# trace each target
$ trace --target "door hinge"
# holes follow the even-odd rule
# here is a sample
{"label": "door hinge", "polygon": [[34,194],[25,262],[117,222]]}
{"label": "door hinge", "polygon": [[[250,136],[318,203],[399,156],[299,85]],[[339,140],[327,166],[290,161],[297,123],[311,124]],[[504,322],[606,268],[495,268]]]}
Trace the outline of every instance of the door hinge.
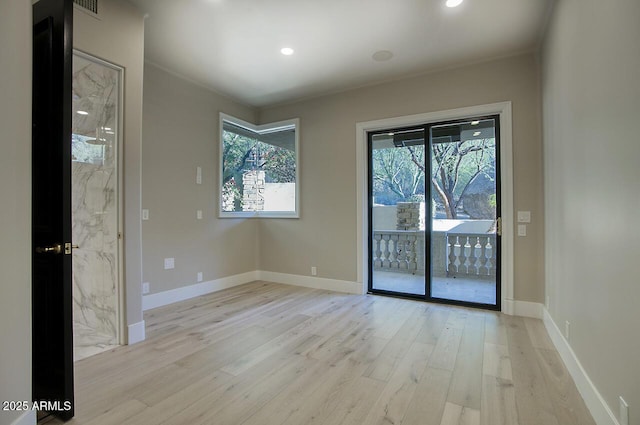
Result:
{"label": "door hinge", "polygon": [[496,220],[496,232],[498,236],[502,236],[502,221],[501,217],[498,217]]}

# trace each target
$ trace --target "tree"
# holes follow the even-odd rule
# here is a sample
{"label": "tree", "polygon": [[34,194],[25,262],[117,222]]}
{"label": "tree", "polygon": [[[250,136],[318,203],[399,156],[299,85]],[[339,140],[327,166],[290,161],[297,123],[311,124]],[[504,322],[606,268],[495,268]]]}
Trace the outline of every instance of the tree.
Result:
{"label": "tree", "polygon": [[224,210],[240,210],[243,194],[243,174],[251,170],[260,170],[265,171],[265,181],[271,183],[291,183],[296,181],[296,159],[295,152],[229,131],[223,131],[223,151],[222,155],[223,169],[222,183]]}
{"label": "tree", "polygon": [[[373,192],[377,203],[385,204],[394,204],[398,202],[413,200],[421,195],[424,199],[424,167],[420,168],[412,161],[412,157],[409,151],[405,148],[385,148],[372,150],[373,174]],[[424,158],[424,146],[414,148],[416,157]]]}
{"label": "tree", "polygon": [[[433,189],[443,204],[448,219],[455,219],[458,215],[458,208],[463,195],[474,177],[483,172],[490,174],[495,173],[495,139],[478,139],[455,142],[432,144],[432,160],[431,181]],[[414,147],[408,147],[412,162],[424,172],[425,166],[422,154]]]}

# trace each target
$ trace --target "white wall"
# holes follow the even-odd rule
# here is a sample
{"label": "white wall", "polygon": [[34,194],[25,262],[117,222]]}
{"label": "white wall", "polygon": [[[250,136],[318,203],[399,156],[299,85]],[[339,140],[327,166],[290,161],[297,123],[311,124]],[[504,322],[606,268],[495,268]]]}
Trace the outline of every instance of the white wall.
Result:
{"label": "white wall", "polygon": [[618,396],[623,396],[630,405],[630,424],[640,425],[640,289],[637,264],[640,257],[640,228],[637,224],[640,210],[640,142],[638,138],[638,119],[640,115],[640,4],[637,0],[559,0],[556,6],[543,46],[542,90],[543,94],[546,262],[546,293],[549,297],[549,312],[560,329],[564,329],[565,320],[571,323],[570,345],[584,368],[612,411],[618,414]]}
{"label": "white wall", "polygon": [[[31,79],[32,23],[31,1],[17,0],[2,0],[0,4],[0,68],[2,72],[0,81],[0,179],[0,292],[0,400],[31,400],[31,260]],[[9,424],[19,417],[21,412],[9,412],[0,410],[0,423]]]}

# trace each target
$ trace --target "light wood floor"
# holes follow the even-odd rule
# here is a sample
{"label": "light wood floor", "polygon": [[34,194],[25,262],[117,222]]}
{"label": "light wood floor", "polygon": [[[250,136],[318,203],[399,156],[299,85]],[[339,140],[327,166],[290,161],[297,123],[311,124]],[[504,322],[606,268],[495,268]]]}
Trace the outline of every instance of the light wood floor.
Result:
{"label": "light wood floor", "polygon": [[384,297],[349,295],[261,282],[256,282],[146,312],[147,341],[99,354],[76,363],[76,416],[70,424],[207,424],[226,425],[383,424],[590,425],[594,423],[540,321],[482,311]]}

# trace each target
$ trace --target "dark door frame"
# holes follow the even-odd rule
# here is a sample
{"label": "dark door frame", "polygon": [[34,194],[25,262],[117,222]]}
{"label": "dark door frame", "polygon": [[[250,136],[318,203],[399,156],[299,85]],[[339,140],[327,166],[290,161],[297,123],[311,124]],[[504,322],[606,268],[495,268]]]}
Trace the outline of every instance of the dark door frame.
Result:
{"label": "dark door frame", "polygon": [[[502,214],[501,205],[502,197],[500,147],[501,138],[500,133],[500,114],[495,113],[486,115],[471,115],[467,117],[429,122],[422,125],[404,126],[366,132],[367,160],[367,232],[367,262],[368,278],[367,287],[368,293],[422,300],[430,302],[500,311],[502,307],[502,286],[501,282],[502,248],[502,236],[500,230],[496,235],[496,254],[497,262],[495,282],[496,305],[457,300],[438,298],[431,296],[431,260],[431,245],[432,219],[425,220],[425,295],[398,292],[373,288],[373,219],[372,215],[373,183],[372,136],[376,134],[422,129],[424,135],[425,157],[425,170],[431,170],[431,131],[433,127],[466,122],[473,120],[480,120],[493,119],[496,143],[495,147],[496,209],[496,216],[501,220]],[[425,176],[425,199],[432,199],[432,190],[428,176]]]}
{"label": "dark door frame", "polygon": [[33,65],[32,118],[33,122],[32,145],[32,397],[39,407],[39,416],[49,412],[66,421],[74,416],[73,343],[72,312],[71,209],[72,38],[73,0],[41,0],[33,5]]}

